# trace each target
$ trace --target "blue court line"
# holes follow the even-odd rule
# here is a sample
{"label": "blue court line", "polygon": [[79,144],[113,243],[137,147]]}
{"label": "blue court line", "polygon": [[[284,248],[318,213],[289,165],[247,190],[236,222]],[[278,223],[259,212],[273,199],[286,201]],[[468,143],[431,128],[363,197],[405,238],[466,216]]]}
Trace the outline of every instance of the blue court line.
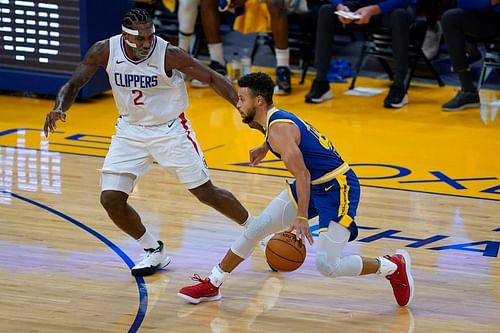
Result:
{"label": "blue court line", "polygon": [[[133,261],[117,246],[104,236],[84,224],[65,214],[50,207],[12,192],[0,189],[0,192],[6,194],[47,211],[65,220],[82,229],[95,237],[106,245],[122,259],[130,269],[134,266]],[[135,319],[127,333],[134,333],[138,331],[144,319],[147,310],[148,298],[147,288],[144,279],[141,277],[135,277],[139,292],[139,307]]]}
{"label": "blue court line", "polygon": [[[461,198],[481,200],[494,201],[500,201],[500,199],[490,198],[486,198],[471,196],[452,194],[441,193],[428,191],[418,190],[405,189],[390,187],[364,184],[360,184],[361,187],[367,187],[383,189],[402,191],[408,192],[428,194],[436,195],[457,197]],[[0,147],[5,147],[17,149],[28,150],[32,150],[44,152],[55,152],[72,155],[93,157],[104,158],[104,156],[88,154],[76,153],[53,150],[40,149],[34,148],[20,147],[4,145],[0,145]],[[255,172],[234,170],[230,170],[221,168],[210,168],[208,169],[213,170],[231,172],[238,173],[259,175],[263,176],[278,177],[288,179],[292,178],[292,176],[284,176],[280,175],[266,174]],[[277,169],[283,171],[282,167]]]}

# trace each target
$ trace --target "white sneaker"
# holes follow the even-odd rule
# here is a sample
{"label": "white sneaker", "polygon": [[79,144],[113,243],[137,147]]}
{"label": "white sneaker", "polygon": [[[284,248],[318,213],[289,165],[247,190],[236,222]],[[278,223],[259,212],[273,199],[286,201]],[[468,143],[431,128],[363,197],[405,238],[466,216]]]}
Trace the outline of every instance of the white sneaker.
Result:
{"label": "white sneaker", "polygon": [[158,241],[159,245],[156,249],[145,249],[145,253],[143,259],[137,264],[132,268],[131,272],[133,276],[146,276],[154,274],[156,271],[165,267],[171,262],[171,258],[167,254],[162,241]]}

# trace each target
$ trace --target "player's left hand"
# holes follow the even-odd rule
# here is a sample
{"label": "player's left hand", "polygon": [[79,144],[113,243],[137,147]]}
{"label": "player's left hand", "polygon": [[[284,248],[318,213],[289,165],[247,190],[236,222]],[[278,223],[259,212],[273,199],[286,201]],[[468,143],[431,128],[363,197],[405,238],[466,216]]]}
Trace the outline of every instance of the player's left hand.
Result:
{"label": "player's left hand", "polygon": [[266,144],[265,143],[260,146],[251,149],[249,153],[250,161],[251,165],[254,166],[258,165],[260,162],[266,155],[269,149],[268,148]]}
{"label": "player's left hand", "polygon": [[308,222],[303,219],[296,219],[293,225],[292,225],[286,230],[289,232],[293,232],[291,231],[296,230],[296,234],[298,239],[303,242],[306,238],[311,246],[314,242],[309,226]]}

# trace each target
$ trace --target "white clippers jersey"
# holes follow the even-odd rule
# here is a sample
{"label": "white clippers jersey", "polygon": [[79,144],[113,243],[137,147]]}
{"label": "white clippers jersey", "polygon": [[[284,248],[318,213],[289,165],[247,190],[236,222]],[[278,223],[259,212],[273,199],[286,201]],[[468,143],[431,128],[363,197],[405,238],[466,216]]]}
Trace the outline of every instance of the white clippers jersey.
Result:
{"label": "white clippers jersey", "polygon": [[162,124],[177,118],[188,106],[187,92],[184,80],[180,72],[176,70],[172,70],[172,76],[168,77],[165,72],[165,53],[169,43],[161,38],[155,35],[149,56],[142,60],[134,61],[127,57],[124,49],[122,35],[117,35],[109,38],[110,52],[106,69],[112,89],[116,105],[122,118],[131,124],[148,126]]}

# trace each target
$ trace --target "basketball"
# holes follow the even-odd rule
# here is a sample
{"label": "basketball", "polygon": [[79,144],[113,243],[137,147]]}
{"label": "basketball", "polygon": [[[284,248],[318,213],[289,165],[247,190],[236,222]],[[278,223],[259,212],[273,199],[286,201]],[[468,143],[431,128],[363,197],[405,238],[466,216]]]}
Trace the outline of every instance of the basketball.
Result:
{"label": "basketball", "polygon": [[274,270],[284,272],[290,272],[299,268],[304,262],[306,255],[306,248],[303,242],[301,242],[297,239],[295,234],[286,231],[275,234],[267,243],[265,252],[267,261],[270,267]]}

